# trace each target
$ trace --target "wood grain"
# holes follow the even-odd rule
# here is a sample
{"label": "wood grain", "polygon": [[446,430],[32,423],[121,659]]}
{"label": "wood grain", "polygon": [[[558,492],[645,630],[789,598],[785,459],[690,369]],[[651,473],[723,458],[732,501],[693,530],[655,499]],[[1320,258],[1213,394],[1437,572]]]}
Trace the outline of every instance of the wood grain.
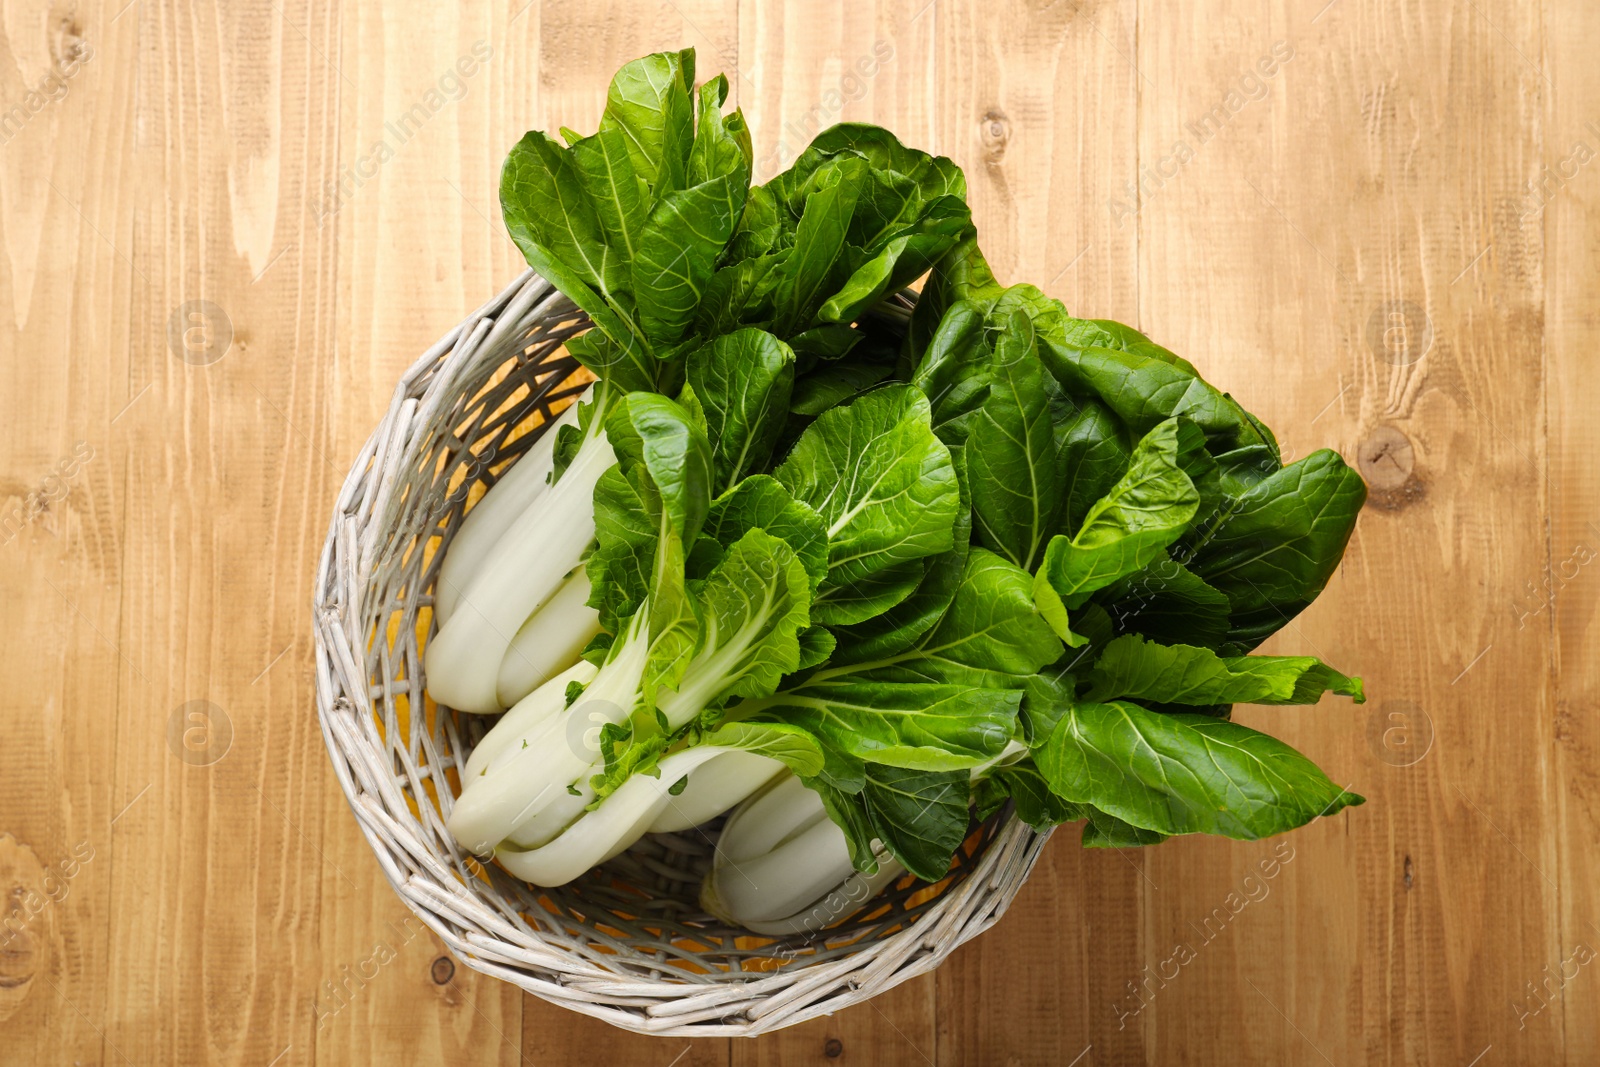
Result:
{"label": "wood grain", "polygon": [[[1592,1064],[1600,1052],[1600,732],[1600,490],[1594,359],[1600,336],[1600,14],[1585,5],[1445,0],[1146,4],[1131,0],[881,0],[871,3],[709,0],[360,4],[348,1],[3,3],[0,30],[0,596],[13,613],[0,718],[0,1064],[362,1064],[375,1062],[713,1064]],[[1241,711],[1310,754],[1369,802],[1280,842],[1175,841],[1149,852],[1083,852],[1070,828],[1058,834],[1006,919],[935,972],[843,1013],[749,1042],[644,1039],[574,1015],[455,965],[387,887],[330,774],[310,700],[309,584],[337,487],[405,365],[521,267],[496,211],[499,160],[524,129],[593,126],[612,70],[644,51],[694,45],[700,76],[727,73],[768,177],[834,120],[873,120],[962,164],[987,253],[1003,280],[1033,280],[1078,313],[1134,321],[1274,425],[1291,457],[1332,446],[1360,465],[1374,492],[1339,577],[1268,649],[1318,654],[1367,678],[1369,704]]]}
{"label": "wood grain", "polygon": [[1600,70],[1592,60],[1600,38],[1600,21],[1566,8],[1550,11],[1548,44],[1542,53],[1545,150],[1531,188],[1494,214],[1502,227],[1544,246],[1544,342],[1550,507],[1548,566],[1532,577],[1533,590],[1518,584],[1516,606],[1502,626],[1548,627],[1552,639],[1551,796],[1557,820],[1557,862],[1548,872],[1557,882],[1560,916],[1554,943],[1546,943],[1537,970],[1517,977],[1513,993],[1522,1027],[1560,1032],[1566,1064],[1576,1065],[1600,1044],[1600,1015],[1587,961],[1600,947],[1600,874],[1594,842],[1600,839],[1600,736],[1593,715],[1600,698],[1600,668],[1594,656],[1600,633],[1600,487],[1590,458],[1600,446],[1600,423],[1592,416],[1600,397],[1592,354],[1600,336],[1593,282],[1600,267],[1600,181],[1591,164],[1600,147]]}

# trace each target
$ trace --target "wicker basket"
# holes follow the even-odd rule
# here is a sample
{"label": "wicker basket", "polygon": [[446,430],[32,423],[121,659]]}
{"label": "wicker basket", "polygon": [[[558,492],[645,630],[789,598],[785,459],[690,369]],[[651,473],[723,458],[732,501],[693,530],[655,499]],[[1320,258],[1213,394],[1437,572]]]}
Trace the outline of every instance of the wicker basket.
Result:
{"label": "wicker basket", "polygon": [[316,578],[314,606],[318,714],[339,782],[386,875],[402,898],[465,964],[543,998],[637,1032],[682,1036],[752,1035],[839,1010],[932,969],[959,945],[997,921],[1037,860],[1045,838],[1005,811],[970,834],[950,875],[933,887],[907,876],[859,913],[817,935],[779,939],[755,936],[705,915],[697,904],[699,884],[715,848],[716,827],[648,836],[620,857],[562,888],[538,890],[464,853],[444,829],[466,757],[493,719],[440,709],[424,696],[422,651],[433,630],[431,596],[438,563],[468,507],[582,389],[586,377],[562,346],[589,322],[570,302],[531,270],[435,343],[398,383],[387,414],[364,446],[341,490]]}

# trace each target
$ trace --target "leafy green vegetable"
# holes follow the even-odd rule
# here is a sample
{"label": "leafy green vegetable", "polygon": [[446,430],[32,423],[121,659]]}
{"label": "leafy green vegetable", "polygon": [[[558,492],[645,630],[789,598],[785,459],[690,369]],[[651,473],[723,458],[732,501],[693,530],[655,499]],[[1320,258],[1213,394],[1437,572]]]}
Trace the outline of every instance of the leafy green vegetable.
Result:
{"label": "leafy green vegetable", "polygon": [[766,469],[789,407],[793,378],[794,353],[784,342],[760,329],[744,328],[719,337],[688,356],[686,366],[687,384],[706,418],[718,490],[727,490],[751,473]]}
{"label": "leafy green vegetable", "polygon": [[1120,579],[1096,595],[1103,600],[1114,625],[1122,633],[1136,633],[1168,644],[1185,643],[1216,649],[1225,644],[1229,627],[1230,603],[1225,595],[1170,558],[1161,558],[1143,569]]}
{"label": "leafy green vegetable", "polygon": [[1116,848],[1139,847],[1158,844],[1165,840],[1168,835],[1132,825],[1091,807],[1084,807],[1088,818],[1083,828],[1082,845],[1086,848]]}
{"label": "leafy green vegetable", "polygon": [[782,485],[769,475],[754,475],[746,479],[711,503],[703,531],[713,542],[725,548],[753,529],[761,529],[786,541],[805,567],[814,589],[828,573],[828,535],[821,516],[805,504],[798,501]]}
{"label": "leafy green vegetable", "polygon": [[940,880],[948,870],[954,853],[965,838],[969,823],[968,799],[969,779],[965,771],[931,772],[869,764],[862,793],[872,827],[891,853],[912,873],[929,882]]}
{"label": "leafy green vegetable", "polygon": [[[549,498],[496,506],[534,518],[505,532],[449,623],[429,642],[429,691],[486,712],[502,697],[480,683],[506,634],[601,631],[584,653],[497,725],[453,809],[450,828],[469,849],[498,849],[507,869],[529,878],[571,878],[653,825],[676,832],[765,784],[750,811],[805,801],[806,811],[742,828],[769,884],[784,883],[783,855],[821,866],[788,880],[803,888],[756,920],[776,928],[846,860],[880,887],[906,870],[931,882],[945,875],[972,822],[1008,808],[1036,829],[1082,819],[1085,847],[1136,847],[1197,831],[1253,839],[1362,802],[1285,744],[1229,721],[1233,704],[1313,704],[1329,691],[1363,701],[1363,684],[1310,657],[1245,654],[1314,600],[1336,570],[1366,493],[1359,477],[1329,451],[1284,467],[1272,431],[1185,360],[1124,323],[1077,317],[1035,285],[1000,285],[977,244],[961,169],[874,126],[847,122],[821,132],[786,171],[753,188],[751,134],[721,75],[696,86],[693,50],[646,55],[617,71],[595,134],[529,132],[510,152],[500,179],[503,217],[523,254],[593,324],[565,344],[601,380],[540,456]],[[595,610],[569,631],[553,605],[582,598]],[[723,884],[723,902],[753,895]]]}
{"label": "leafy green vegetable", "polygon": [[1221,519],[1200,535],[1189,550],[1191,571],[1227,596],[1232,608],[1229,636],[1235,648],[1250,650],[1304,609],[1320,593],[1338,565],[1366,495],[1365,483],[1334,452],[1323,450],[1273,473],[1227,504]]}
{"label": "leafy green vegetable", "polygon": [[1042,614],[1068,643],[1080,643],[1071,630],[1066,611],[1081,605],[1091,593],[1154,563],[1182,533],[1194,515],[1200,499],[1191,480],[1178,464],[1179,420],[1165,420],[1147,434],[1134,450],[1128,472],[1092,507],[1075,537],[1057,536],[1051,539],[1033,589]]}
{"label": "leafy green vegetable", "polygon": [[1129,468],[1134,442],[1128,439],[1126,429],[1104,404],[1093,398],[1078,398],[1076,411],[1056,424],[1056,431],[1064,489],[1059,524],[1060,532],[1076,533],[1093,504],[1107,494]]}
{"label": "leafy green vegetable", "polygon": [[977,305],[958,301],[945,313],[920,360],[912,380],[929,398],[932,424],[940,439],[954,449],[966,443],[973,420],[989,396],[992,373],[992,357],[984,335],[984,317]]}
{"label": "leafy green vegetable", "polygon": [[1311,820],[1365,800],[1338,787],[1302,755],[1280,741],[1233,723],[1196,715],[1163,715],[1126,702],[1076,704],[1064,715],[1037,757],[1037,766],[1055,794],[1067,800],[1087,804],[1133,826],[1167,835],[1202,832],[1249,840],[1295,828]]}
{"label": "leafy green vegetable", "polygon": [[569,343],[571,353],[604,380],[624,391],[669,387],[681,372],[675,361],[685,347],[698,347],[689,334],[723,253],[745,209],[752,163],[748,130],[740,113],[722,114],[729,87],[721,75],[699,88],[698,109],[692,95],[694,55],[687,51],[651,55],[625,65],[613,79],[598,132],[564,147],[544,133],[531,131],[510,151],[501,176],[501,204],[509,231],[529,262],[591,318],[598,329]]}
{"label": "leafy green vegetable", "polygon": [[[618,464],[600,477],[593,496],[597,544],[586,565],[593,588],[590,603],[600,611],[603,625],[616,632],[643,602],[656,582],[680,583],[685,542],[694,540],[709,510],[709,491],[712,475],[710,447],[703,433],[680,405],[655,393],[631,393],[614,407],[607,421],[607,433],[619,458]],[[680,576],[675,582],[664,577],[675,570]]]}
{"label": "leafy green vegetable", "polygon": [[1358,704],[1365,700],[1360,681],[1344,676],[1311,657],[1273,656],[1219,656],[1212,650],[1185,645],[1158,645],[1133,634],[1109,642],[1087,675],[1090,688],[1085,698],[1096,703],[1116,698],[1193,705],[1252,703],[1275,705],[1316,703],[1326,691],[1351,696]]}
{"label": "leafy green vegetable", "polygon": [[975,533],[984,545],[1031,572],[1052,536],[1061,501],[1064,469],[1057,456],[1056,436],[1051,417],[1051,392],[1046,386],[1048,379],[1037,356],[1032,323],[1024,313],[1016,312],[1006,321],[994,349],[988,396],[975,415],[966,453],[972,496]]}
{"label": "leafy green vegetable", "polygon": [[760,754],[777,760],[794,773],[806,777],[816,775],[823,766],[822,752],[808,732],[791,724],[735,722],[726,724],[705,735],[702,744]]}
{"label": "leafy green vegetable", "polygon": [[823,777],[839,788],[859,791],[866,761],[912,769],[941,770],[973,767],[1000,754],[1013,729],[1021,693],[959,684],[870,680],[846,674],[812,679],[770,697],[736,706],[731,714],[788,722],[805,728],[821,741],[828,762]]}
{"label": "leafy green vegetable", "polygon": [[[920,559],[949,550],[961,500],[949,451],[930,431],[928,400],[914,388],[902,385],[879,388],[845,406],[823,413],[805,432],[773,476],[799,499],[822,515],[829,537],[829,571],[813,607],[813,617],[824,623],[858,622],[905,599],[921,581]],[[860,592],[888,572],[892,579],[885,594],[866,599],[874,610],[862,614]]]}

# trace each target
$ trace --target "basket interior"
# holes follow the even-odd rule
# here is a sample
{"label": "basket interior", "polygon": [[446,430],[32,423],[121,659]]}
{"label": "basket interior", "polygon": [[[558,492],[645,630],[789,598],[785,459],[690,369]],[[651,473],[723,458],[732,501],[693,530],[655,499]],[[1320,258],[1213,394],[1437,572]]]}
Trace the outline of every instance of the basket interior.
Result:
{"label": "basket interior", "polygon": [[[380,754],[388,793],[411,811],[414,861],[445,872],[494,916],[505,950],[518,943],[558,947],[592,965],[592,973],[689,983],[715,983],[816,965],[903,931],[970,875],[1005,823],[1006,812],[972,829],[948,876],[932,886],[908,875],[857,913],[816,934],[777,938],[754,935],[705,914],[698,904],[699,885],[717,846],[718,822],[682,833],[648,835],[627,852],[564,887],[535,888],[462,851],[443,826],[459,786],[458,769],[497,717],[458,713],[438,706],[424,692],[420,655],[433,631],[432,592],[438,566],[463,516],[592,379],[564,350],[565,341],[588,327],[588,320],[557,292],[515,286],[464,324],[407,375],[388,423],[398,427],[372,443],[367,477],[380,477],[368,527],[384,535],[359,546],[361,587],[349,590],[351,648],[364,650],[371,714],[353,716]],[[515,951],[503,951],[504,963],[528,965]],[[492,956],[494,947],[473,944]]]}

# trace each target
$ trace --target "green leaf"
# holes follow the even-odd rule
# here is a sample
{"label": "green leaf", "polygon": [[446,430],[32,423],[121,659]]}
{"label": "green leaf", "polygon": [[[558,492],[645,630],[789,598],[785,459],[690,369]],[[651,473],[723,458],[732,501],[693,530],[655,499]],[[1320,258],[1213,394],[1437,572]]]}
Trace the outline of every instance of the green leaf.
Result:
{"label": "green leaf", "polygon": [[708,282],[695,316],[695,328],[702,336],[714,336],[732,331],[742,325],[770,326],[776,315],[775,304],[784,276],[784,266],[788,252],[783,252],[733,262],[715,271]]}
{"label": "green leaf", "polygon": [[623,133],[634,171],[651,185],[657,198],[685,184],[693,132],[694,115],[689,92],[694,79],[694,50],[687,49],[676,53],[656,53],[625,64],[612,79],[600,125],[601,131],[615,129]]}
{"label": "green leaf", "polygon": [[1001,329],[1018,311],[1026,315],[1033,324],[1042,345],[1061,336],[1066,323],[1071,321],[1062,303],[1031,284],[1020,283],[1004,288],[987,308],[988,325],[992,329]]}
{"label": "green leaf", "polygon": [[1315,818],[1365,801],[1333,784],[1314,764],[1282,742],[1234,723],[1198,715],[1160,715],[1124,701],[1112,704],[1080,703],[1063,716],[1047,743],[1035,755],[1037,766],[1055,794],[1068,801],[1087,804],[1133,826],[1167,835],[1200,832],[1250,840],[1295,828]]}
{"label": "green leaf", "polygon": [[690,154],[687,185],[694,186],[729,173],[742,173],[747,187],[753,158],[749,132],[740,113],[723,116],[721,109],[728,97],[728,80],[720,74],[701,85],[697,92],[698,122]]}
{"label": "green leaf", "polygon": [[1097,594],[1096,599],[1102,601],[1119,633],[1137,633],[1166,644],[1186,643],[1214,649],[1221,648],[1228,636],[1230,604],[1225,595],[1170,558],[1161,558],[1140,571],[1120,579]]}
{"label": "green leaf", "polygon": [[1024,728],[1025,740],[1030,748],[1037,748],[1046,742],[1062,716],[1076,703],[1077,681],[1073,671],[1078,664],[1079,650],[1069,650],[1065,655],[1026,680],[1019,718]]}
{"label": "green leaf", "polygon": [[615,127],[576,141],[569,151],[583,189],[588,193],[604,242],[601,262],[602,290],[612,295],[631,290],[631,265],[639,250],[651,203],[649,191],[634,170],[623,133]]}
{"label": "green leaf", "polygon": [[834,633],[819,624],[808,628],[800,633],[799,638],[800,653],[797,671],[804,671],[828,661],[835,649],[837,643]]}
{"label": "green leaf", "polygon": [[842,284],[850,269],[844,258],[849,224],[867,167],[860,160],[844,160],[826,171],[814,191],[806,198],[792,247],[784,261],[776,296],[775,334],[786,335],[798,332],[814,324],[818,307]]}
{"label": "green leaf", "polygon": [[[915,232],[901,232],[853,270],[848,279],[819,309],[818,318],[823,322],[847,323],[855,320],[884,298],[922,274],[970,228],[970,215],[964,202],[947,196],[936,202],[932,211],[923,206],[922,216],[914,222]],[[868,213],[857,211],[857,220]]]}
{"label": "green leaf", "polygon": [[1005,289],[997,281],[978,245],[975,235],[967,237],[948,252],[939,262],[930,276],[929,284],[934,290],[933,294],[943,299],[947,305],[961,300],[973,303],[986,312]]}
{"label": "green leaf", "polygon": [[892,368],[884,365],[849,362],[842,362],[835,365],[827,365],[799,379],[796,383],[790,399],[790,412],[815,417],[832,408],[848,402],[892,374]]}
{"label": "green leaf", "polygon": [[810,580],[803,564],[787,543],[762,529],[751,529],[730,546],[718,567],[707,578],[698,593],[699,641],[675,695],[661,700],[662,708],[674,723],[687,721],[714,702],[730,697],[763,697],[774,692],[784,675],[798,670],[800,658],[799,634],[809,626]]}
{"label": "green leaf", "polygon": [[649,644],[640,687],[641,700],[634,720],[655,724],[654,713],[660,689],[677,689],[701,643],[702,635],[701,611],[686,585],[683,541],[667,513],[663,512],[647,600]]}
{"label": "green leaf", "polygon": [[653,515],[638,482],[625,476],[620,467],[614,466],[605,472],[595,485],[594,502],[597,544],[586,563],[586,573],[591,583],[591,593],[588,603],[600,612],[602,626],[615,633],[640,606],[649,592],[649,578],[658,545],[659,517]]}
{"label": "green leaf", "polygon": [[[1081,347],[1069,335],[1064,341],[1059,335],[1041,346],[1041,355],[1046,365],[1068,393],[1094,395],[1140,435],[1169,418],[1183,415],[1199,425],[1216,453],[1248,445],[1269,443],[1256,424],[1236,402],[1200,378],[1194,367],[1156,346],[1133,346],[1128,349],[1089,346]],[[1070,327],[1076,320],[1066,320]]]}
{"label": "green leaf", "polygon": [[703,530],[724,547],[730,546],[751,529],[762,529],[786,542],[802,562],[815,588],[827,574],[828,538],[822,518],[808,506],[798,501],[775,479],[767,475],[752,475],[712,502]]}
{"label": "green leaf", "polygon": [[1083,829],[1082,848],[1118,848],[1141,847],[1158,844],[1167,839],[1166,835],[1134,826],[1098,810],[1085,806],[1084,810],[1088,819]]}
{"label": "green leaf", "polygon": [[530,265],[591,318],[597,328],[568,342],[569,353],[602,378],[614,381],[624,389],[649,389],[655,386],[656,370],[653,351],[608,289],[606,248],[599,220],[569,152],[538,131],[526,134],[509,153],[501,174],[501,208],[509,232]]}
{"label": "green leaf", "polygon": [[1275,446],[1260,444],[1246,446],[1223,453],[1216,456],[1222,492],[1230,496],[1242,496],[1265,478],[1282,469],[1280,457]]}
{"label": "green leaf", "polygon": [[[862,123],[840,123],[818,134],[787,173],[774,181],[792,199],[798,186],[809,180],[815,171],[832,162],[859,160],[870,174],[896,177],[926,202],[945,196],[966,199],[966,184],[960,169],[946,157],[937,157],[902,144],[894,134],[880,126]],[[896,210],[906,195],[897,191],[886,198],[890,206],[862,219],[853,238],[858,244],[867,245],[875,233],[887,242],[896,231],[883,220],[898,218]]]}
{"label": "green leaf", "polygon": [[[642,774],[659,777],[659,762],[669,743],[666,737],[659,735],[635,738],[628,727],[614,723],[608,723],[600,729],[599,741],[603,770],[589,778],[588,783],[595,793],[595,799],[589,806],[590,810],[598,806],[600,800],[612,793],[632,776]],[[580,795],[574,784],[568,787],[569,795]]]}
{"label": "green leaf", "polygon": [[797,355],[803,354],[825,360],[837,360],[849,354],[867,335],[849,324],[825,323],[806,330],[789,339]]}
{"label": "green leaf", "polygon": [[973,815],[980,823],[986,821],[998,811],[1010,798],[1003,785],[995,780],[993,776],[979,778],[972,783]]}
{"label": "green leaf", "polygon": [[656,202],[640,235],[640,246],[632,264],[632,278],[640,327],[656,344],[669,344],[683,339],[710,284],[718,257],[732,233],[744,204],[749,176],[739,173],[719,175],[701,184],[669,192]]}
{"label": "green leaf", "polygon": [[786,222],[792,223],[786,203],[782,204],[773,183],[751,187],[746,209],[729,244],[727,255],[731,262],[750,261],[765,257],[788,246],[783,243]]}
{"label": "green leaf", "polygon": [[705,413],[718,491],[725,491],[753,472],[765,469],[787,416],[794,375],[794,353],[780,340],[760,329],[746,328],[724,335],[690,353],[686,366],[687,381]]}
{"label": "green leaf", "polygon": [[965,444],[974,418],[989,396],[993,370],[991,353],[985,334],[983,312],[975,305],[964,301],[952,303],[940,321],[913,375],[913,383],[930,399],[931,423],[936,433],[952,449]]}
{"label": "green leaf", "polygon": [[712,479],[711,449],[704,432],[681,405],[659,394],[634,392],[619,400],[606,419],[606,434],[625,474],[642,466],[672,528],[685,543],[691,542],[703,523],[709,509]]}
{"label": "green leaf", "polygon": [[1056,425],[1063,481],[1063,497],[1058,529],[1070,535],[1080,529],[1091,507],[1108,493],[1129,468],[1134,441],[1129,439],[1126,428],[1105,405],[1093,398],[1078,398],[1076,411]]}
{"label": "green leaf", "polygon": [[1263,479],[1242,496],[1228,500],[1218,521],[1188,549],[1188,566],[1194,573],[1224,593],[1232,606],[1230,637],[1235,649],[1248,652],[1313,602],[1337,568],[1367,493],[1363,480],[1334,453],[1323,449]]}
{"label": "green leaf", "polygon": [[864,769],[852,792],[838,788],[819,778],[805,778],[805,785],[819,795],[828,816],[844,833],[852,865],[858,870],[871,874],[877,872],[879,865],[872,845],[877,835],[873,827],[862,792],[865,782]]}
{"label": "green leaf", "polygon": [[737,722],[725,724],[704,736],[702,744],[742,750],[769,757],[783,763],[789,770],[803,777],[813,777],[821,771],[823,764],[822,750],[813,737],[803,729],[785,723],[764,723]]}
{"label": "green leaf", "polygon": [[1193,517],[1199,498],[1193,484],[1178,465],[1179,427],[1177,420],[1169,420],[1148,433],[1134,450],[1129,470],[1107,495],[1091,508],[1078,534],[1071,539],[1059,534],[1051,540],[1033,586],[1039,609],[1064,640],[1073,640],[1066,610],[1078,607],[1095,591],[1154,562],[1183,531]]}
{"label": "green leaf", "polygon": [[1064,822],[1085,818],[1086,812],[1082,806],[1065,801],[1051,792],[1045,780],[1030,760],[997,770],[985,781],[992,781],[1013,801],[1017,816],[1034,829],[1041,831]]}
{"label": "green leaf", "polygon": [[908,871],[927,882],[936,882],[947,874],[955,851],[963,843],[969,824],[969,779],[966,771],[934,772],[868,764],[862,795],[870,822],[879,839]]}
{"label": "green leaf", "polygon": [[847,675],[827,677],[821,672],[805,682],[762,699],[743,703],[730,710],[730,716],[741,720],[759,714],[803,727],[817,737],[842,768],[835,778],[847,783],[860,774],[860,761],[925,770],[968,769],[998,755],[1004,748],[1014,725],[1020,692],[924,682],[887,682],[858,679]]}
{"label": "green leaf", "polygon": [[983,548],[972,548],[952,600],[937,625],[908,649],[879,658],[841,665],[813,677],[813,681],[856,676],[896,682],[931,681],[991,687],[1021,688],[1025,680],[1061,656],[1062,644],[1034,607],[1030,578],[1025,571]]}
{"label": "green leaf", "polygon": [[925,578],[926,566],[924,561],[915,559],[900,562],[874,571],[863,576],[842,581],[827,581],[819,590],[813,604],[813,618],[832,627],[864,623],[882,615],[911,597]]}
{"label": "green leaf", "polygon": [[[615,633],[657,587],[664,566],[672,578],[651,610],[672,618],[674,633],[687,624],[693,607],[682,602],[688,592],[682,590],[685,544],[694,542],[710,507],[711,451],[703,433],[680,405],[656,394],[636,392],[621,399],[606,416],[605,432],[620,462],[598,479],[593,500],[597,544],[585,567],[593,588],[589,602],[600,612],[602,624]],[[676,663],[675,655],[662,663]]]}
{"label": "green leaf", "polygon": [[1221,657],[1211,650],[1187,645],[1159,645],[1133,634],[1111,640],[1088,673],[1088,701],[1103,702],[1119,697],[1138,701],[1196,705],[1251,703],[1275,705],[1316,703],[1326,691],[1348,696],[1361,704],[1365,699],[1359,679],[1348,678],[1311,657],[1273,656]]}
{"label": "green leaf", "polygon": [[989,395],[978,410],[971,427],[966,456],[976,534],[982,544],[1031,572],[1053,533],[1063,491],[1063,468],[1058,464],[1047,382],[1053,387],[1037,357],[1032,323],[1023,312],[1015,312],[1006,320],[994,348]]}
{"label": "green leaf", "polygon": [[[595,306],[588,306],[574,297],[574,302],[593,319],[597,327],[566,341],[567,352],[619,395],[635,391],[654,391],[661,383],[663,368],[643,339],[633,332],[632,325],[611,310],[610,306],[591,293]],[[530,257],[530,263],[570,297],[571,292]],[[617,336],[626,338],[619,342]]]}
{"label": "green leaf", "polygon": [[606,248],[601,224],[572,153],[540,131],[530,131],[512,148],[502,169],[501,190],[503,213],[514,240],[533,264],[532,248],[557,262],[586,288],[603,293],[607,291],[604,264]]}
{"label": "green leaf", "polygon": [[863,590],[872,579],[887,572],[902,577],[903,600],[921,580],[907,565],[949,549],[961,501],[950,453],[930,431],[928,400],[911,385],[890,385],[863,395],[847,406],[824,412],[802,435],[774,476],[798,498],[822,515],[829,537],[829,573],[819,592],[815,616],[820,623],[860,621],[860,617],[842,617],[827,606],[837,593]]}
{"label": "green leaf", "polygon": [[[881,659],[904,651],[912,646],[943,618],[962,584],[971,547],[971,510],[963,493],[963,505],[959,511],[953,531],[953,542],[950,551],[925,559],[922,578],[914,591],[899,602],[855,625],[835,627],[840,647],[835,663],[857,663]],[[959,483],[963,483],[961,462],[955,462]]]}

